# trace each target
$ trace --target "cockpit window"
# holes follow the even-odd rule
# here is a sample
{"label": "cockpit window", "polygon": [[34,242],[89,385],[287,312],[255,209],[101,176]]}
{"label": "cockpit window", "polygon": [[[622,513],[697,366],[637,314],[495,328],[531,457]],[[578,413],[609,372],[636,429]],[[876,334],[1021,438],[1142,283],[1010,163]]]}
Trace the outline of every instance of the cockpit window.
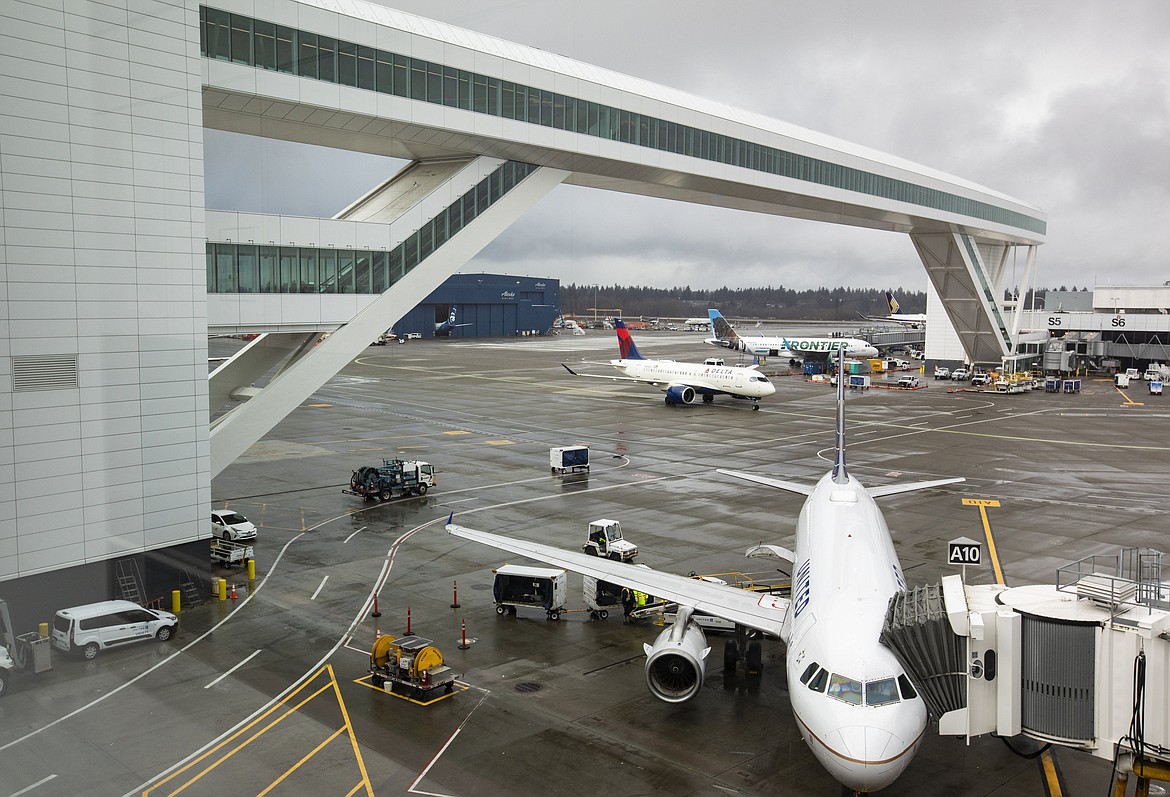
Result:
{"label": "cockpit window", "polygon": [[815,661],[814,663],[809,664],[803,673],[800,678],[801,683],[807,684],[813,674],[819,666]]}
{"label": "cockpit window", "polygon": [[879,706],[899,701],[898,689],[894,678],[866,682],[866,704],[870,706]]}
{"label": "cockpit window", "polygon": [[902,697],[904,700],[908,700],[916,698],[917,694],[907,676],[904,673],[899,675],[897,680],[901,690]]}
{"label": "cockpit window", "polygon": [[827,694],[831,697],[855,705],[861,705],[863,695],[861,682],[838,674],[834,674],[830,677]]}
{"label": "cockpit window", "polygon": [[808,684],[810,689],[817,692],[824,692],[827,680],[828,680],[828,670],[820,669]]}

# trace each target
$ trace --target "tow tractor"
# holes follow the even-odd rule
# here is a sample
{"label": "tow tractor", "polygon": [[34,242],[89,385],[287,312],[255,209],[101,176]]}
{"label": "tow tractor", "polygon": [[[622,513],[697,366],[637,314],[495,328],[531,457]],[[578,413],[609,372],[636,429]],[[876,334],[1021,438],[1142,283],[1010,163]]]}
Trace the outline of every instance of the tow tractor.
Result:
{"label": "tow tractor", "polygon": [[588,523],[588,540],[583,546],[583,551],[587,554],[610,559],[616,561],[631,561],[637,556],[638,550],[637,546],[624,539],[619,522],[615,520],[601,519]]}
{"label": "tow tractor", "polygon": [[343,490],[343,493],[360,496],[367,500],[376,500],[387,501],[396,493],[403,495],[425,495],[429,488],[436,485],[434,465],[423,461],[407,461],[395,459],[383,459],[383,466],[364,466],[353,472],[349,490]]}
{"label": "tow tractor", "polygon": [[375,641],[371,649],[370,664],[371,683],[384,691],[411,697],[427,696],[437,690],[449,693],[453,691],[456,678],[455,672],[445,665],[441,652],[433,646],[431,640],[412,635],[397,638],[391,635],[381,635]]}

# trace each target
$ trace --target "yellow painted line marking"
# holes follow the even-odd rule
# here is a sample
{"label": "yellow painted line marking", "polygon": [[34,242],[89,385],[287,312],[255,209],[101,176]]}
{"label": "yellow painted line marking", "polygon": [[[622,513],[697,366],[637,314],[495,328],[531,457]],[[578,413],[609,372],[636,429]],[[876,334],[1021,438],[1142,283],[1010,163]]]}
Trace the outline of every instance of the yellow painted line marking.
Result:
{"label": "yellow painted line marking", "polygon": [[334,405],[326,403],[317,403],[313,404],[307,404],[303,406],[309,407],[316,408],[328,408],[334,406]]}
{"label": "yellow painted line marking", "polygon": [[1059,772],[1057,771],[1051,748],[1043,752],[1040,757],[1041,764],[1047,788],[1048,797],[1062,797],[1063,793],[1060,780]]}
{"label": "yellow painted line marking", "polygon": [[999,501],[995,499],[986,499],[962,498],[962,504],[968,506],[978,506],[995,507],[997,508],[1001,506]]}
{"label": "yellow painted line marking", "polygon": [[979,509],[983,526],[988,544],[989,554],[995,575],[997,584],[1001,585],[1005,585],[1004,579],[988,518],[986,506],[980,505]]}
{"label": "yellow painted line marking", "polygon": [[515,442],[508,440],[488,440],[483,442],[488,445],[513,445]]}
{"label": "yellow painted line marking", "polygon": [[452,430],[441,433],[447,435],[464,435],[471,434],[471,431],[461,430]]}
{"label": "yellow painted line marking", "polygon": [[1129,406],[1144,406],[1143,402],[1136,402],[1131,399],[1124,391],[1119,388],[1115,387],[1117,391],[1125,400],[1126,404],[1121,406],[1131,405]]}
{"label": "yellow painted line marking", "polygon": [[[170,797],[180,794],[254,742],[292,716],[318,697],[333,688],[345,724],[271,783],[260,795],[266,794],[334,740],[344,731],[348,732],[361,776],[358,787],[348,793],[355,794],[363,785],[368,796],[373,797],[372,787],[353,733],[352,727],[331,665],[325,665],[308,678],[298,687],[253,720],[162,780],[143,791],[143,797],[150,797],[153,792],[186,773],[195,773],[166,794]],[[327,677],[327,682],[290,707],[289,702],[323,675]],[[283,707],[288,709],[263,725],[259,724]],[[250,732],[248,736],[230,749],[225,749]]]}
{"label": "yellow painted line marking", "polygon": [[352,682],[380,693],[422,706],[431,705],[442,700],[453,696],[461,692],[470,690],[470,686],[456,681],[452,691],[443,693],[436,697],[425,700],[419,700],[404,694],[388,691],[371,683],[372,676],[368,675],[357,679]]}

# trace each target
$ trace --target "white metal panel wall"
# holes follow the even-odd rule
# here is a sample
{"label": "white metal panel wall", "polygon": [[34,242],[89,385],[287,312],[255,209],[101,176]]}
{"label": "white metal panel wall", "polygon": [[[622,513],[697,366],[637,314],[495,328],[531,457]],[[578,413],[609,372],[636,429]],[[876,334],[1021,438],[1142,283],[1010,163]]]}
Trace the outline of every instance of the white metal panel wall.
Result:
{"label": "white metal panel wall", "polygon": [[[201,92],[197,5],[177,0],[139,0],[127,7],[79,0],[67,5],[7,0],[0,11],[0,185],[0,475],[0,581],[191,540],[206,532],[204,514],[209,505]],[[14,391],[11,376],[11,357],[77,356],[79,386]]]}

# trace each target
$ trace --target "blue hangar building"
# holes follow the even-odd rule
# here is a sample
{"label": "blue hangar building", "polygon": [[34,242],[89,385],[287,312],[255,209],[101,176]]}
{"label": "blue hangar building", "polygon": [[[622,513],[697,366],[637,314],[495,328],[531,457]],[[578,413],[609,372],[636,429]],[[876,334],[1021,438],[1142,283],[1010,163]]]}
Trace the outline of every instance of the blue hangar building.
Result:
{"label": "blue hangar building", "polygon": [[494,337],[545,334],[559,313],[559,280],[494,274],[455,274],[393,325],[393,331],[400,336],[418,332],[424,337]]}

